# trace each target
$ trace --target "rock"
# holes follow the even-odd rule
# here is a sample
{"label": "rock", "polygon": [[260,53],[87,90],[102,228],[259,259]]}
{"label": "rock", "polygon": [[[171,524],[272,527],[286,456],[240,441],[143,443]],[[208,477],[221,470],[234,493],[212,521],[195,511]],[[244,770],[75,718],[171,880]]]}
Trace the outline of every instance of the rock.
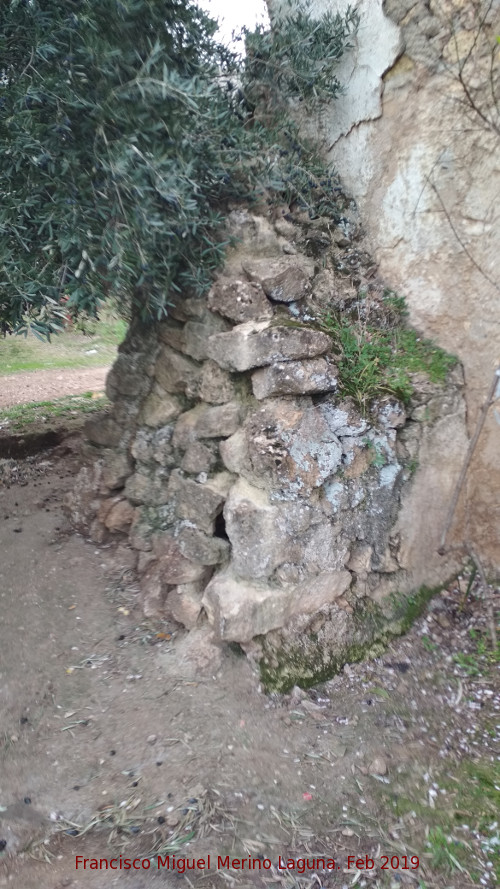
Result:
{"label": "rock", "polygon": [[155,369],[155,378],[164,390],[172,394],[183,394],[189,397],[196,397],[198,391],[199,379],[201,371],[200,366],[185,356],[164,344],[160,350]]}
{"label": "rock", "polygon": [[142,575],[146,570],[156,559],[154,553],[141,551],[138,558],[137,563],[137,571],[139,575]]}
{"label": "rock", "polygon": [[369,767],[369,773],[381,776],[385,776],[388,772],[388,768],[386,760],[382,756],[378,756],[374,758]]}
{"label": "rock", "polygon": [[199,405],[181,415],[175,427],[173,438],[173,445],[184,450],[191,444],[201,438],[219,438],[227,437],[234,433],[239,425],[243,407],[235,401],[230,403],[218,406]]}
{"label": "rock", "polygon": [[211,356],[208,354],[207,347],[209,337],[214,334],[222,330],[227,330],[228,325],[223,323],[217,323],[223,321],[212,315],[210,320],[202,323],[189,321],[184,326],[183,340],[181,350],[188,355],[198,361],[202,361]]}
{"label": "rock", "polygon": [[138,553],[132,549],[127,545],[118,545],[115,550],[111,552],[107,560],[107,569],[114,574],[118,573],[121,577],[125,571],[135,571],[138,561]]}
{"label": "rock", "polygon": [[319,406],[320,412],[330,431],[340,438],[347,436],[357,436],[361,435],[367,431],[369,427],[368,422],[364,419],[351,401],[346,400],[339,404],[326,403]]}
{"label": "rock", "polygon": [[299,261],[291,257],[283,257],[275,260],[262,259],[244,263],[243,267],[250,280],[261,285],[266,295],[271,299],[277,302],[288,303],[295,302],[307,296],[310,291],[310,285],[313,269],[307,267],[303,259]]}
{"label": "rock", "polygon": [[174,470],[171,475],[168,488],[169,497],[172,499],[177,517],[191,522],[201,530],[208,534],[212,534],[214,530],[215,520],[221,509],[234,479],[229,473],[219,473],[204,484],[199,483],[191,479],[183,478],[179,470]]}
{"label": "rock", "polygon": [[283,545],[287,537],[277,528],[278,510],[270,504],[266,493],[250,485],[240,478],[231,490],[224,508],[224,515],[227,533],[232,545],[232,566],[235,572],[242,577],[251,578],[265,578],[271,575],[274,570],[287,556]]}
{"label": "rock", "polygon": [[226,281],[220,278],[213,286],[208,296],[208,304],[210,308],[237,324],[252,320],[264,320],[272,317],[272,309],[260,284],[239,280]]}
{"label": "rock", "polygon": [[207,343],[207,354],[223,368],[239,372],[288,360],[315,357],[328,351],[331,347],[331,339],[327,334],[304,327],[271,326],[268,322],[247,322],[236,327],[231,331],[210,336]]}
{"label": "rock", "polygon": [[132,469],[130,460],[128,455],[111,451],[105,458],[103,465],[101,481],[103,486],[110,490],[114,490],[122,488],[127,478],[131,473]]}
{"label": "rock", "polygon": [[[194,679],[200,675],[205,679],[209,676],[214,676],[220,669],[222,662],[222,651],[216,641],[212,627],[206,625],[197,627],[180,639],[176,640],[175,649],[175,667],[182,678]],[[172,662],[173,661],[171,652],[167,654],[159,652],[160,662],[164,659],[170,676],[174,668]]]}
{"label": "rock", "polygon": [[203,472],[208,473],[216,461],[216,456],[209,447],[201,442],[195,442],[189,445],[181,462],[180,467],[184,471],[198,474]]}
{"label": "rock", "polygon": [[232,473],[240,474],[242,469],[248,461],[248,450],[246,433],[244,429],[238,429],[235,433],[226,440],[220,442],[219,447],[221,457],[226,468]]}
{"label": "rock", "polygon": [[209,360],[204,363],[202,370],[199,388],[199,398],[204,401],[214,404],[221,404],[231,401],[235,393],[234,386],[228,373],[221,368],[216,362]]}
{"label": "rock", "polygon": [[106,413],[93,414],[91,419],[87,420],[84,425],[84,435],[92,444],[110,448],[114,448],[118,446],[122,435],[122,429],[110,415]]}
{"label": "rock", "polygon": [[163,584],[171,586],[196,581],[205,576],[206,570],[203,566],[187,559],[183,556],[178,543],[171,534],[164,532],[159,532],[152,535],[152,542],[153,550],[158,560],[156,568]]}
{"label": "rock", "polygon": [[393,399],[389,399],[378,403],[372,407],[372,412],[375,413],[380,424],[385,428],[400,428],[404,426],[406,421],[406,412],[403,405],[400,402]]}
{"label": "rock", "polygon": [[99,491],[101,487],[103,468],[103,460],[97,460],[90,466],[82,468],[76,477],[74,487],[64,496],[64,510],[68,515],[75,530],[82,534],[88,534],[89,528],[100,507]]}
{"label": "rock", "polygon": [[165,425],[178,416],[181,412],[182,408],[178,400],[175,396],[169,394],[156,384],[153,390],[145,401],[140,414],[139,421],[150,427],[157,427]]}
{"label": "rock", "polygon": [[181,553],[190,560],[199,562],[204,565],[209,566],[218,564],[224,561],[228,558],[230,551],[230,546],[229,541],[216,537],[211,537],[207,535],[195,528],[189,527],[183,527],[176,537]]}
{"label": "rock", "polygon": [[[221,452],[223,459],[233,460],[234,466],[242,459],[237,471],[255,486],[273,491],[273,500],[292,500],[300,496],[307,496],[335,472],[340,465],[342,457],[342,449],[339,439],[329,428],[322,411],[323,405],[313,406],[308,398],[294,400],[270,399],[257,411],[250,414],[244,425],[244,443],[240,437]],[[243,460],[245,449],[248,454]]]}
{"label": "rock", "polygon": [[269,367],[258,369],[252,375],[252,386],[255,397],[260,400],[267,397],[279,395],[318,393],[332,391],[337,388],[338,379],[335,367],[325,357],[300,361],[292,361],[274,364]]}
{"label": "rock", "polygon": [[127,480],[125,487],[125,495],[132,504],[136,505],[140,505],[144,504],[153,506],[167,503],[168,499],[168,487],[169,471],[163,467],[157,469],[153,472],[137,471],[131,476]]}
{"label": "rock", "polygon": [[164,615],[164,608],[166,599],[169,589],[164,582],[159,564],[155,561],[146,571],[140,580],[141,602],[143,612],[146,617],[158,617]]}
{"label": "rock", "polygon": [[106,393],[112,402],[116,400],[117,394],[131,398],[137,398],[145,393],[150,384],[148,369],[151,361],[151,356],[142,352],[128,352],[126,353],[119,353],[108,375],[106,382]]}
{"label": "rock", "polygon": [[166,609],[173,619],[188,629],[192,629],[196,626],[202,610],[202,600],[203,590],[209,578],[208,574],[206,580],[203,584],[198,581],[188,584],[183,584],[178,586],[169,593],[166,605]]}
{"label": "rock", "polygon": [[132,522],[134,517],[135,511],[134,507],[126,500],[113,498],[113,502],[105,517],[101,519],[100,512],[98,516],[108,530],[112,532],[121,532],[126,531]]}
{"label": "rock", "polygon": [[325,604],[335,601],[350,585],[351,577],[348,571],[339,571],[321,575],[314,579],[314,584],[309,581],[287,590],[239,579],[229,571],[216,575],[207,586],[203,598],[203,605],[218,637],[225,641],[249,642],[254,637],[284,626],[293,615],[314,613]]}
{"label": "rock", "polygon": [[[152,549],[151,537],[152,531],[151,525],[147,511],[137,508],[129,533],[129,542],[131,547],[145,553],[150,553]],[[144,561],[144,566],[147,564]]]}

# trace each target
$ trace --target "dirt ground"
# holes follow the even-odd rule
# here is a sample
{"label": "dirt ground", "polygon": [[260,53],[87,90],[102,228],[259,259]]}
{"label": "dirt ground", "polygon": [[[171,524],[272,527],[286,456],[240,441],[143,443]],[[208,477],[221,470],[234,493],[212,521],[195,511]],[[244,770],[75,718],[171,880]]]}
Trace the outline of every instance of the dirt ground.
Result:
{"label": "dirt ground", "polygon": [[[55,449],[23,460],[0,459],[0,888],[45,889],[170,886],[203,887],[380,887],[424,889],[478,885],[493,888],[498,857],[498,781],[481,786],[480,769],[497,769],[500,752],[500,665],[488,652],[484,605],[474,586],[466,598],[466,578],[442,592],[407,636],[396,641],[383,656],[369,663],[346,667],[341,675],[317,688],[284,696],[266,696],[248,661],[231,650],[208,647],[203,630],[196,638],[165,622],[144,621],[126,548],[96,547],[70,531],[61,504],[79,466],[78,436],[73,436]],[[157,850],[190,859],[211,856],[211,870],[190,870],[186,875],[156,867]],[[106,859],[121,855],[139,861],[139,870],[77,870],[76,857]],[[312,865],[305,874],[279,867],[283,860],[318,857],[335,858],[335,867]],[[215,869],[218,856],[260,860],[265,870]],[[363,864],[366,855],[375,862],[370,870],[347,863],[350,855]]]}
{"label": "dirt ground", "polygon": [[67,395],[78,394],[88,391],[100,392],[104,390],[104,386],[109,367],[92,367],[88,368],[67,368],[39,369],[31,372],[19,373],[0,376],[0,408],[25,403],[50,400]]}

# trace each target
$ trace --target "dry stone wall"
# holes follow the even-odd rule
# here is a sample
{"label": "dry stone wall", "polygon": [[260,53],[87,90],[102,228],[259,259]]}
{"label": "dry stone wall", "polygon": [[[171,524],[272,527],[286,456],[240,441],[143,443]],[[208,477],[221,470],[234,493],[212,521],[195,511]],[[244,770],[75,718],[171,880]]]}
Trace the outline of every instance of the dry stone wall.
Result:
{"label": "dry stone wall", "polygon": [[68,505],[74,525],[97,542],[127,540],[134,553],[145,615],[169,617],[190,630],[208,622],[217,641],[238,643],[259,662],[270,688],[315,680],[383,636],[403,613],[389,597],[444,578],[454,566],[436,556],[437,538],[429,542],[422,530],[429,518],[419,510],[421,492],[431,483],[436,509],[444,514],[454,479],[444,469],[449,453],[436,451],[435,443],[450,434],[449,450],[463,445],[463,403],[458,369],[443,389],[417,377],[415,395],[407,407],[392,398],[381,398],[364,414],[341,390],[331,336],[310,322],[329,309],[356,306],[361,286],[381,295],[370,258],[357,243],[359,229],[352,212],[338,227],[289,212],[275,220],[237,209],[230,214],[229,225],[238,242],[207,298],[185,298],[172,308],[169,320],[149,330],[134,322],[106,384],[113,410],[86,424],[88,465],[83,469]]}

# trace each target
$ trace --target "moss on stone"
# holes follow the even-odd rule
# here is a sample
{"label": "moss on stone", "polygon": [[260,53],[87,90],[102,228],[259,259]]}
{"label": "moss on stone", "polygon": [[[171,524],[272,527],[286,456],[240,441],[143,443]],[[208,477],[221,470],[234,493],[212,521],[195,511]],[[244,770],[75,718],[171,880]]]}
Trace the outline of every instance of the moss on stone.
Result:
{"label": "moss on stone", "polygon": [[424,586],[411,595],[395,594],[390,598],[386,612],[372,600],[366,600],[358,606],[352,618],[353,625],[352,642],[330,651],[327,643],[322,643],[318,634],[304,636],[303,640],[273,649],[265,637],[260,639],[263,655],[259,664],[261,681],[266,691],[285,693],[296,685],[307,688],[328,680],[339,673],[345,665],[380,656],[392,639],[406,632],[423,612],[430,599],[440,591],[442,587],[431,588]]}

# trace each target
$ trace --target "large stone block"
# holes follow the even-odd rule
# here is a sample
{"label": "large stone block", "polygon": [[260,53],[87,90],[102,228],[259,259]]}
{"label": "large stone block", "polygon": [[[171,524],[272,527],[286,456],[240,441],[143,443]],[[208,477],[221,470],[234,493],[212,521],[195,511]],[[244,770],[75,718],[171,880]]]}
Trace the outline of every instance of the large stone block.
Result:
{"label": "large stone block", "polygon": [[174,470],[171,475],[168,488],[168,494],[174,505],[175,513],[178,518],[192,522],[194,526],[208,534],[212,534],[214,530],[215,519],[220,512],[235,478],[225,471],[215,476],[204,484],[183,477],[180,471]]}
{"label": "large stone block", "polygon": [[182,528],[176,536],[181,553],[190,560],[199,562],[204,565],[209,566],[220,564],[229,557],[230,549],[229,541],[218,537],[208,536],[196,528],[187,526]]}
{"label": "large stone block", "polygon": [[228,372],[219,367],[217,363],[211,360],[207,360],[204,364],[202,369],[199,387],[199,398],[204,401],[213,404],[222,404],[231,401],[235,393],[235,389]]}
{"label": "large stone block", "polygon": [[278,509],[270,504],[267,494],[241,479],[233,486],[225,505],[224,512],[227,533],[232,545],[232,565],[237,574],[249,578],[265,578],[271,575],[274,570],[285,558],[283,551],[284,535],[277,528]]}
{"label": "large stone block", "polygon": [[208,438],[221,438],[231,436],[239,426],[243,407],[235,401],[230,403],[218,406],[198,405],[191,410],[184,413],[179,419],[176,425],[173,438],[173,445],[184,450],[191,444],[199,439]]}
{"label": "large stone block", "polygon": [[182,408],[177,398],[156,385],[145,401],[139,417],[139,421],[150,427],[158,427],[167,424],[178,416],[181,412]]}
{"label": "large stone block", "polygon": [[351,576],[348,571],[343,570],[325,573],[289,589],[269,586],[240,579],[230,572],[218,574],[211,580],[205,590],[203,601],[210,622],[214,627],[216,635],[223,641],[248,642],[256,636],[262,635],[284,626],[295,614],[311,614],[340,598],[351,584]]}
{"label": "large stone block", "polygon": [[326,353],[331,347],[331,339],[327,334],[304,327],[274,326],[267,322],[247,322],[236,327],[230,332],[215,334],[209,337],[207,344],[207,354],[223,368],[239,372],[288,360],[310,358]]}
{"label": "large stone block", "polygon": [[224,510],[226,529],[232,548],[232,567],[237,574],[244,578],[265,578],[270,576],[277,567],[286,561],[302,562],[306,552],[307,531],[313,519],[314,509],[306,503],[278,504],[271,504],[268,495],[262,490],[251,485],[243,479],[239,479],[230,491]]}
{"label": "large stone block", "polygon": [[212,467],[216,462],[216,455],[210,447],[200,442],[194,442],[188,446],[180,465],[180,468],[186,472],[199,474],[203,472],[208,473]]}
{"label": "large stone block", "polygon": [[169,497],[168,488],[169,470],[160,466],[159,468],[153,471],[144,471],[138,470],[131,476],[127,480],[125,487],[125,495],[132,504],[137,505],[144,504],[150,506],[155,506],[167,503]]}
{"label": "large stone block", "polygon": [[88,441],[95,445],[111,448],[117,447],[120,441],[122,434],[122,429],[110,415],[105,413],[100,413],[94,415],[91,419],[87,420],[84,426],[84,434]]}
{"label": "large stone block", "polygon": [[338,380],[335,366],[323,357],[301,361],[291,361],[273,364],[272,366],[259,369],[252,374],[252,386],[255,397],[260,400],[268,397],[280,395],[308,394],[334,391],[337,387]]}
{"label": "large stone block", "polygon": [[268,297],[276,302],[289,303],[302,299],[310,293],[310,281],[313,275],[313,266],[301,257],[300,261],[292,257],[282,257],[274,260],[261,259],[245,263],[243,267],[252,282],[259,283]]}
{"label": "large stone block", "polygon": [[238,472],[255,486],[272,492],[272,500],[289,500],[308,496],[337,470],[342,461],[342,449],[340,441],[327,424],[321,410],[322,406],[314,406],[307,397],[294,400],[271,399],[246,419],[242,432],[232,437],[220,451],[227,466]]}
{"label": "large stone block", "polygon": [[190,397],[196,397],[198,390],[198,383],[201,370],[198,364],[166,345],[162,345],[155,367],[155,378],[163,389],[172,394],[184,394]]}
{"label": "large stone block", "polygon": [[251,320],[264,320],[272,317],[272,309],[260,284],[239,280],[228,281],[220,278],[213,286],[208,297],[208,303],[211,309],[238,324]]}
{"label": "large stone block", "polygon": [[206,570],[204,566],[188,559],[183,555],[178,541],[168,532],[161,532],[152,535],[152,547],[158,561],[160,576],[164,584],[171,585],[190,583],[199,580],[205,576]]}

